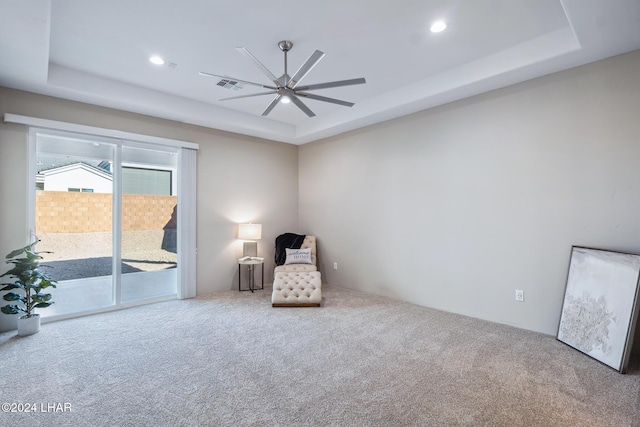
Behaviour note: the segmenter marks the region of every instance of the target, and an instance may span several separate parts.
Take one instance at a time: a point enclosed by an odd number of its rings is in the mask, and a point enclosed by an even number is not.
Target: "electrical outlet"
[[[516,290],[515,293],[515,300],[520,302],[524,302],[524,291],[522,290]]]
[[[333,268],[334,270],[338,270],[338,263],[336,262],[333,263]]]

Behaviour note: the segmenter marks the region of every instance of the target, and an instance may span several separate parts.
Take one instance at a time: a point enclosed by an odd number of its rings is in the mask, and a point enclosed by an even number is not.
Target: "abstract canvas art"
[[[572,249],[564,299],[557,339],[615,369],[624,374],[627,367],[630,354],[637,315],[640,269],[640,255],[573,246]]]

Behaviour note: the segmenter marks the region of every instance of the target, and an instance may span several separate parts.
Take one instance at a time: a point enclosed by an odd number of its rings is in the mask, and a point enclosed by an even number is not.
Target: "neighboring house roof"
[[[68,158],[58,155],[50,155],[38,153],[38,161],[36,166],[38,174],[39,173],[61,167],[80,163],[101,169],[110,173],[110,163],[107,161],[84,159],[80,161],[76,158]]]
[[[68,165],[57,167],[50,169],[40,171],[39,174],[44,175],[44,176],[67,172],[73,170],[79,169],[83,169],[87,171],[95,174],[101,177],[109,180],[113,179],[111,172],[105,170],[98,167],[93,166],[83,163],[74,163]]]

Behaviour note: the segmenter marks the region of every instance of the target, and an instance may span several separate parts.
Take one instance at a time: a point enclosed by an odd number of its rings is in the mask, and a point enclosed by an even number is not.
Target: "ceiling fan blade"
[[[218,75],[210,73],[203,72],[199,72],[199,75],[211,77],[216,77],[224,79],[231,80],[244,83],[247,84],[265,88],[275,90],[277,89],[277,87],[271,86],[244,80],[231,77],[227,76]]]
[[[337,81],[330,82],[310,85],[298,87],[297,90],[302,91],[314,90],[330,88],[345,86],[361,84],[367,83],[366,82],[365,78],[356,78],[358,79],[353,79]]]
[[[280,84],[277,77],[272,74],[263,64],[244,47],[239,47],[235,49],[248,58],[276,85],[277,88]]]
[[[291,96],[291,99],[294,104],[299,108],[309,117],[314,117],[315,113],[308,108],[297,96]]]
[[[273,91],[266,92],[260,93],[250,94],[238,96],[223,98],[217,100],[219,101],[223,101],[236,99],[252,97],[273,94],[277,93],[275,90]]]
[[[267,116],[279,102],[281,97],[280,95],[277,95],[265,110],[263,111],[262,116]]]
[[[292,89],[296,88],[297,85],[325,55],[323,51],[316,50],[305,62],[296,72],[291,78],[287,86]]]
[[[298,92],[296,92],[296,95],[316,100],[321,101],[332,103],[349,107],[351,107],[356,104],[351,102],[339,100],[339,99],[325,97],[316,95]]]

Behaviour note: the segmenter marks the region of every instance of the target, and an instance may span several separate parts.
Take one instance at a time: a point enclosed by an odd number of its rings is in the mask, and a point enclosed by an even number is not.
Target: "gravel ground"
[[[42,253],[43,258],[42,265],[52,267],[45,270],[56,281],[110,275],[112,268],[112,237],[110,232],[96,232],[94,233],[54,233],[38,235],[40,242],[35,248],[39,251],[49,251],[53,253]],[[140,271],[152,271],[177,267],[177,256],[175,246],[175,230],[144,230],[138,231],[123,232],[123,244],[122,269],[123,273],[128,273]]]

